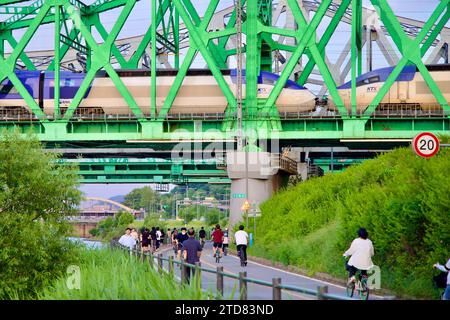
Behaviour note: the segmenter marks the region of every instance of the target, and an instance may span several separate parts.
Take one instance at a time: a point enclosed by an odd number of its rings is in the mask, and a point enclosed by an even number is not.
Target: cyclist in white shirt
[[[248,236],[247,232],[244,231],[244,226],[242,225],[239,226],[239,231],[236,232],[234,236],[237,247],[237,250],[239,253],[242,247],[242,249],[244,257],[245,267],[247,264],[247,256],[246,249],[247,251],[248,240],[249,236]]]
[[[371,258],[374,254],[374,248],[372,242],[368,238],[368,232],[363,228],[358,229],[358,238],[354,239],[350,247],[343,255],[345,257],[351,256],[347,264],[347,269],[349,273],[349,283],[355,281],[355,275],[358,270],[361,270],[361,275],[367,277],[367,270],[370,270],[373,266]]]

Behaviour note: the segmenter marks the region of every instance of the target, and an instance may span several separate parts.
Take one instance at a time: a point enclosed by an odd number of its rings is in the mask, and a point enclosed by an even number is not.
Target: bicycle
[[[242,246],[241,246],[238,252],[238,255],[240,259],[240,263],[241,267],[245,267],[247,264],[245,260],[244,259],[244,250]]]
[[[219,248],[216,248],[214,256],[215,257],[215,261],[216,263],[220,263],[220,253]]]
[[[228,249],[227,251],[228,246],[229,245],[225,244],[223,246],[223,252],[224,256],[228,256],[227,255]]]
[[[350,278],[349,277],[347,282],[346,289],[346,293],[348,297],[352,298],[354,294],[354,292],[356,289],[361,300],[368,300],[369,296],[369,290],[367,282],[368,278],[368,276],[366,275],[362,275],[361,270],[358,269],[358,270],[355,275],[355,281],[350,282]],[[347,267],[347,261],[344,256],[344,259]]]
[[[204,248],[205,242],[205,238],[200,238],[200,242],[203,249]]]
[[[176,257],[178,253],[178,246],[176,242],[171,243],[173,244],[174,257]]]

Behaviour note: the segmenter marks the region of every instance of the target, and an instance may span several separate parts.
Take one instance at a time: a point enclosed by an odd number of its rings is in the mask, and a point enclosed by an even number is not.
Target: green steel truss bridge
[[[145,34],[134,37],[132,42],[117,38],[128,20],[132,20],[137,0],[100,0],[92,1],[70,0],[40,0],[34,1],[0,0],[0,80],[9,79],[31,109],[30,114],[1,114],[0,128],[18,128],[23,131],[32,130],[44,141],[62,144],[84,142],[94,144],[99,141],[129,142],[134,141],[177,141],[181,139],[218,140],[226,141],[236,139],[237,117],[237,104],[235,96],[226,83],[220,70],[228,69],[236,54],[236,11],[234,7],[222,8],[219,0],[201,1],[204,8],[200,10],[199,1],[183,0],[151,0],[148,18],[150,25]],[[246,97],[243,103],[243,131],[252,131],[258,139],[302,140],[389,139],[410,139],[419,131],[428,130],[438,133],[447,133],[450,127],[448,102],[424,65],[430,62],[439,62],[447,57],[448,30],[446,25],[450,16],[449,1],[439,1],[429,19],[423,22],[397,17],[386,0],[370,0],[377,12],[363,8],[361,0],[321,1],[269,0],[243,0],[243,16],[242,23]],[[172,117],[169,112],[189,69],[200,56],[214,77],[228,104],[224,114],[190,114]],[[392,114],[379,111],[379,104],[405,65],[416,65],[442,109],[439,113]],[[332,116],[319,116],[279,113],[275,103],[286,82],[296,72],[299,76],[296,82],[303,84],[314,83],[321,86],[321,94],[327,90],[340,111]],[[156,84],[157,61],[164,67],[177,69],[178,73],[161,110],[156,113],[156,85],[151,86],[151,114],[145,116],[115,70],[148,67],[151,71],[151,83]],[[78,113],[77,109],[96,73],[102,69],[107,73],[129,106],[129,114],[125,116],[85,115]],[[357,112],[356,77],[363,73],[363,55],[367,60],[367,69],[371,69],[372,59],[371,46],[375,41],[382,50],[387,63],[396,67],[374,99],[362,112]],[[13,72],[18,68],[30,70],[55,70],[55,110],[53,116],[46,115]],[[75,70],[81,67],[87,74],[69,107],[63,111],[59,104],[59,70]],[[336,63],[329,63],[327,56],[327,46],[341,24],[351,24],[351,37]],[[257,76],[261,70],[279,72],[280,77],[267,99],[257,98]],[[38,30],[44,27],[53,29],[55,35],[48,53],[40,55],[26,48],[38,35]],[[336,88],[343,83],[348,73],[352,82],[351,112],[345,108]],[[114,10],[119,13],[113,27],[109,31],[103,22],[104,16]],[[326,29],[319,37],[317,31],[320,26]],[[74,64],[66,63],[70,55]],[[96,39],[98,33],[102,39]]]
[[[76,164],[79,169],[78,173],[83,183],[96,184],[113,183],[117,184],[124,183],[151,183],[159,185],[166,185],[170,183],[176,184],[197,183],[222,184],[228,184],[231,182],[227,175],[226,168],[224,161],[219,159],[199,160],[181,160],[175,161],[170,159],[152,158],[85,158],[83,159],[61,159],[61,164]]]

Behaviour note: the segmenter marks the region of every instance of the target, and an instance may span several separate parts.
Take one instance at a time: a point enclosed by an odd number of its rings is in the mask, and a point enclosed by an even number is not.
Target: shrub
[[[10,298],[13,293],[18,296],[32,295],[52,279],[62,274],[68,265],[77,260],[76,248],[67,238],[71,227],[64,217],[73,215],[81,198],[81,192],[77,189],[78,179],[75,167],[58,164],[58,155],[44,152],[40,143],[35,137],[29,136],[23,137],[17,132],[5,132],[1,133],[0,148],[0,299]]]
[[[356,230],[362,226],[367,229],[375,248],[374,263],[382,267],[382,285],[401,295],[411,295],[417,297],[431,297],[437,295],[430,280],[435,272],[431,266],[438,261],[447,261],[450,247],[450,196],[450,184],[447,179],[450,168],[450,150],[444,148],[433,159],[424,159],[416,156],[410,148],[399,149],[352,167],[343,172],[309,180],[294,187],[279,192],[261,206],[262,217],[258,219],[258,237],[252,252],[259,255],[268,256],[284,263],[295,264],[313,271],[329,272],[344,277],[344,273],[336,270],[342,270],[340,257],[356,236]]]

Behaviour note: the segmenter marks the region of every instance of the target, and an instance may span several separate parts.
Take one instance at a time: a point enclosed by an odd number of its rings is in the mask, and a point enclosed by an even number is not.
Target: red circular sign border
[[[440,148],[440,142],[436,135],[430,132],[425,132],[418,134],[413,140],[413,148],[416,154],[422,157],[426,158],[430,158],[436,155]],[[416,141],[418,140],[425,135],[429,135],[436,143],[436,147],[437,146],[434,152],[428,155],[426,155],[422,153],[417,149],[416,145]]]

